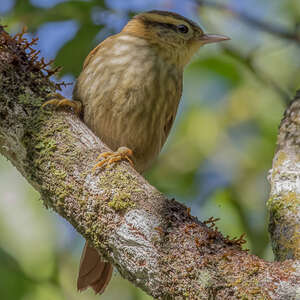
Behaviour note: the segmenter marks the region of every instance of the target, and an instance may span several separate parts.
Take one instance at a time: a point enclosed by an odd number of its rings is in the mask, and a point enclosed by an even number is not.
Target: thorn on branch
[[[207,224],[209,228],[213,228],[217,225],[215,223],[221,219],[219,218],[210,217],[209,219],[203,222],[206,226]]]
[[[38,58],[39,53],[40,55],[40,50],[37,51],[36,49],[35,52],[34,50],[30,56],[31,61],[35,62]]]
[[[246,234],[244,232],[239,238],[235,237],[231,239],[230,238],[227,234],[227,236],[225,238],[227,244],[236,245],[240,247],[247,242],[244,238],[245,238]]]
[[[15,41],[20,43],[26,39],[26,40],[28,39],[24,38],[24,34],[26,34],[28,29],[27,26],[23,26],[22,31],[19,33],[15,34],[12,38],[14,41],[15,39]]]
[[[62,87],[66,87],[72,85],[72,83],[61,81],[63,82],[57,83],[55,85],[56,89],[60,90],[61,92],[62,88]]]
[[[20,53],[16,55],[18,60],[22,59],[20,58],[23,54],[27,57],[29,64],[28,63],[29,71],[36,70],[41,71],[44,76],[48,79],[52,76],[59,73],[62,69],[62,67],[52,67],[54,60],[50,60],[49,62],[46,62],[44,57],[39,58],[40,50],[35,49],[31,46],[37,45],[38,37],[34,38],[33,37],[30,41],[25,35],[28,29],[25,25],[21,32],[11,37],[3,30],[4,26],[0,26],[1,38],[5,40],[3,42],[7,44],[8,41],[14,41],[17,45],[21,51]],[[59,90],[73,83],[60,82],[62,83],[55,83],[54,86]]]

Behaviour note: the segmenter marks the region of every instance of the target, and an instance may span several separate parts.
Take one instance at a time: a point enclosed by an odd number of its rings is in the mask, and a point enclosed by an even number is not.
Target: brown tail
[[[96,294],[101,294],[103,293],[111,278],[113,269],[112,265],[109,263],[101,261],[101,257],[97,251],[93,248],[89,246],[87,242],[86,242],[83,250],[80,262],[79,272],[77,282],[77,289],[80,291],[84,290],[89,287],[89,286],[93,288]]]

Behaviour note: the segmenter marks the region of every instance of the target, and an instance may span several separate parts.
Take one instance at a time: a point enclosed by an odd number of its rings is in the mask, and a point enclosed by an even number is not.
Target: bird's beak
[[[222,35],[212,34],[203,34],[203,35],[199,37],[199,41],[200,41],[202,45],[210,43],[214,43],[223,41],[228,40],[230,40],[230,38],[226,36]]]

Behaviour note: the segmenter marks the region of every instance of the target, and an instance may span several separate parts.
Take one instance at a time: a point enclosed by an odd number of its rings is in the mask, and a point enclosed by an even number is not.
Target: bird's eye
[[[188,33],[189,29],[186,25],[182,24],[180,25],[178,25],[177,28],[179,32],[184,33]]]

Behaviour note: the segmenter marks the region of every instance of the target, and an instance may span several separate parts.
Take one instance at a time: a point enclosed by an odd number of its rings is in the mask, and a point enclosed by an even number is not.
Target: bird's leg
[[[51,99],[47,101],[41,106],[44,107],[47,105],[54,105],[56,108],[61,107],[70,107],[74,110],[77,115],[81,115],[80,114],[82,110],[82,105],[80,101],[71,100],[64,97],[61,94],[57,93],[52,93],[48,95],[48,99],[49,98]]]
[[[117,151],[113,152],[104,152],[98,155],[97,160],[101,160],[93,167],[93,171],[94,173],[96,169],[104,165],[106,165],[106,168],[110,165],[121,160],[127,160],[133,167],[134,165],[134,164],[132,160],[128,157],[133,155],[133,151],[132,150],[128,148],[123,146],[118,148]]]

